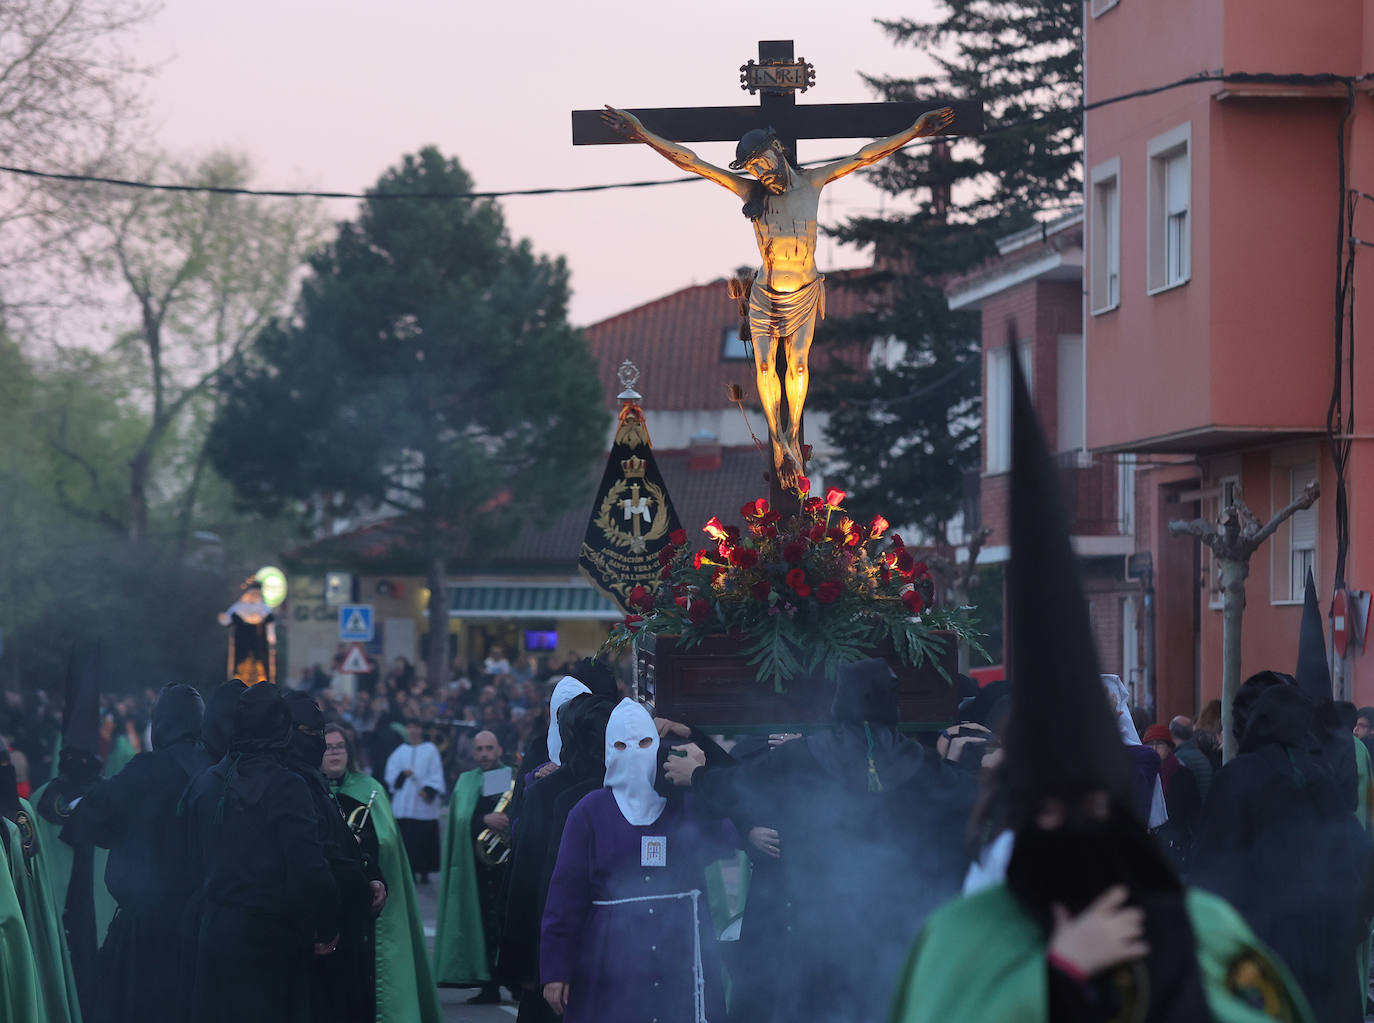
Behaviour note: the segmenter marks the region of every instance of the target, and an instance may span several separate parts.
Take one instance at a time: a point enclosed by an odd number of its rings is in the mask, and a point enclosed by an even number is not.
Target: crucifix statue
[[[824,278],[815,265],[820,190],[835,180],[884,159],[916,138],[981,127],[981,105],[966,101],[948,104],[836,104],[795,107],[793,91],[807,89],[815,73],[805,61],[792,62],[792,43],[760,42],[760,64],[741,67],[746,89],[763,91],[760,107],[624,111],[607,106],[599,115],[603,135],[588,124],[587,111],[574,111],[574,144],[596,144],[619,140],[644,143],[677,166],[722,185],[744,201],[743,213],[752,223],[762,263],[747,294],[747,322],[753,345],[759,396],[770,432],[775,489],[790,490],[805,471],[802,438],[802,415],[809,386],[808,363],[817,320],[824,317]],[[881,136],[852,155],[808,170],[798,164],[794,148],[798,138]],[[704,160],[681,142],[737,139],[735,159],[726,170]],[[645,122],[661,127],[656,133]]]

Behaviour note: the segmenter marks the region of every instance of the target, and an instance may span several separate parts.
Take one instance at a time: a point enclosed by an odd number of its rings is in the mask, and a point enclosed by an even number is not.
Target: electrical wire
[[[591,193],[610,190],[648,188],[703,181],[698,174],[674,178],[576,186],[565,186],[461,192],[359,192],[312,190],[270,189],[154,182],[106,176],[44,171],[33,168],[0,165],[0,173],[56,181],[158,191],[259,197],[367,200],[475,200],[530,196]],[[1284,74],[1205,71],[1162,85],[1136,90],[1084,104],[1074,109],[1062,108],[1043,114],[997,125],[978,136],[987,137],[1054,120],[1072,113],[1082,113],[1125,101],[1190,85],[1215,81],[1239,83],[1268,82],[1279,84],[1324,84],[1358,82],[1371,76],[1366,75],[1353,78],[1331,74]],[[806,163],[813,164],[842,159],[842,155]],[[917,146],[929,146],[933,140],[917,140]]]

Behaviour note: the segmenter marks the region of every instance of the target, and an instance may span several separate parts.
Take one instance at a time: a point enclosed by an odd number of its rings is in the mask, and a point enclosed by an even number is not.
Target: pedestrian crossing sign
[[[339,610],[339,637],[341,642],[371,642],[374,638],[374,622],[372,605],[342,605]]]

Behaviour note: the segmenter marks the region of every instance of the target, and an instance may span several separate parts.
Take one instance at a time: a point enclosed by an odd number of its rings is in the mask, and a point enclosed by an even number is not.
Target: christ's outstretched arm
[[[818,185],[823,186],[858,169],[878,162],[900,149],[914,139],[940,133],[954,121],[953,108],[945,107],[940,109],[926,112],[908,129],[886,138],[877,140],[865,146],[852,156],[814,169],[809,172]]]
[[[647,129],[633,114],[607,105],[601,115],[603,121],[613,130],[625,138],[646,144],[678,167],[713,181],[728,189],[741,198],[746,198],[753,186],[752,180],[715,166],[703,160],[690,149],[655,134]]]

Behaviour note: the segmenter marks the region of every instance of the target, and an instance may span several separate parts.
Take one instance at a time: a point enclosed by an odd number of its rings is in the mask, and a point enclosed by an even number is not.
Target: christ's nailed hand
[[[950,126],[954,122],[955,114],[951,107],[944,107],[937,110],[929,111],[922,115],[918,122],[918,134],[922,136],[940,133]]]
[[[613,131],[625,138],[635,140],[643,129],[641,122],[633,115],[625,111],[614,108],[609,105],[605,105],[600,115],[603,122]]]
[[[1064,906],[1055,903],[1053,909],[1055,921],[1048,953],[1080,971],[1086,977],[1092,977],[1106,970],[1124,963],[1144,958],[1150,950],[1144,938],[1144,910],[1127,905],[1128,889],[1122,884],[1108,889],[1077,916],[1072,916]]]

